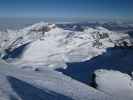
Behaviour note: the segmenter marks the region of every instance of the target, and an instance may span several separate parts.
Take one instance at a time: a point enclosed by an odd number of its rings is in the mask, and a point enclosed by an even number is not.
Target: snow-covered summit
[[[51,99],[51,95],[53,100],[56,96],[55,100],[59,100],[58,95],[61,100],[65,98],[67,100],[71,100],[71,98],[75,100],[91,100],[89,99],[98,100],[116,100],[112,98],[117,96],[121,100],[125,100],[124,97],[128,96],[128,100],[132,100],[133,96],[132,97],[133,87],[132,79],[129,75],[121,73],[122,72],[101,70],[95,72],[96,78],[96,82],[98,91],[91,87],[76,81],[74,79],[78,80],[77,77],[83,78],[85,72],[85,77],[89,78],[90,77],[87,73],[92,72],[99,66],[95,62],[98,56],[98,63],[104,63],[102,62],[111,63],[115,63],[114,60],[117,59],[117,54],[112,57],[116,58],[110,62],[112,55],[105,53],[110,47],[112,48],[116,46],[124,47],[128,47],[132,46],[133,41],[131,37],[127,34],[114,32],[107,29],[103,27],[85,27],[84,30],[71,30],[62,28],[57,25],[42,22],[35,24],[19,30],[9,30],[4,32],[0,32],[0,52],[1,58],[10,63],[10,67],[0,62],[0,100],[2,94],[3,98],[8,100],[11,98],[20,98],[20,100],[30,99],[33,97],[41,99],[47,97]],[[84,62],[84,60],[88,67],[83,66],[79,64],[77,69],[71,69],[70,63],[74,62]],[[118,58],[125,59],[123,60],[118,60],[119,64],[119,61],[128,61],[125,63],[128,63],[129,56],[125,56],[122,51],[122,53],[118,54]],[[74,75],[74,77],[70,76],[73,78],[68,77],[69,73],[67,74],[58,72],[61,68],[61,70],[69,72],[69,67],[70,69],[70,74]],[[105,60],[106,56],[110,56],[108,60]],[[22,70],[17,67],[25,69],[31,69],[29,70]],[[123,83],[119,87],[119,81]],[[104,58],[100,59],[99,56],[104,56]],[[12,67],[11,64],[17,65]],[[29,90],[25,92],[25,88]],[[93,71],[90,71],[92,67]],[[34,71],[30,70],[33,69]],[[57,70],[50,70],[55,69]],[[3,86],[1,85],[6,84]],[[111,85],[117,85],[115,86]]]
[[[43,22],[39,22],[39,23],[34,24],[23,29],[23,31],[28,31],[26,32],[33,31],[43,31],[43,27],[44,29],[45,27],[44,31],[48,32],[46,31],[48,31],[47,28],[49,28],[49,30],[56,27],[56,25],[55,24],[51,24]]]
[[[6,40],[2,40],[1,44],[4,54],[4,59],[9,59],[13,61],[17,58],[17,64],[21,64],[25,66],[27,66],[27,64],[33,65],[46,66],[55,67],[59,66],[66,67],[65,63],[68,62],[79,62],[91,59],[91,58],[100,54],[101,54],[106,51],[106,48],[117,46],[128,46],[132,45],[132,43],[128,34],[118,33],[114,32],[102,27],[91,28],[89,27],[84,29],[84,31],[78,31],[66,30],[54,24],[50,24],[42,22],[39,23],[35,24],[27,27],[23,29],[16,31],[8,31],[6,34],[13,37],[7,37],[10,38],[5,41]],[[17,52],[21,49],[18,48],[25,48],[20,50],[23,52]],[[19,58],[16,56],[19,55]]]

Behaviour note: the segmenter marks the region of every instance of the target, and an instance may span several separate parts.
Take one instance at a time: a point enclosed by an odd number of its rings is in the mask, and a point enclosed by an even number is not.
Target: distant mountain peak
[[[47,30],[46,31],[51,29],[57,27],[55,24],[51,24],[43,22],[38,22],[40,23],[37,23],[25,28],[22,30],[26,30],[29,31],[27,30],[32,31],[38,31],[45,30],[43,31]]]

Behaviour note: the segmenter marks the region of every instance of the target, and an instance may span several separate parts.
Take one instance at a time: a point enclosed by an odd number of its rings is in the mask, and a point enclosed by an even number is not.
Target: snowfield
[[[132,57],[133,51],[132,52],[133,41],[132,37],[128,34],[111,31],[101,26],[91,27],[82,27],[82,31],[78,26],[74,25],[71,29],[65,27],[65,23],[62,28],[58,25],[41,22],[18,30],[14,30],[0,31],[0,88],[0,100],[133,100],[133,85],[132,78],[130,75],[133,69]],[[126,65],[128,67],[123,67]]]
[[[58,72],[53,71],[48,69],[45,69],[43,73],[36,72],[32,71],[22,70],[19,69],[14,66],[9,65],[2,62],[0,64],[0,100],[117,100],[110,96],[91,87],[90,87],[72,79]]]
[[[90,28],[88,27],[83,30],[85,31],[79,31],[63,30],[65,29],[59,27],[54,24],[50,24],[42,22],[41,22],[25,28],[17,31],[9,31],[5,34],[9,34],[9,39],[6,40],[8,41],[3,40],[4,36],[3,36],[1,44],[2,58],[3,58],[13,63],[22,67],[29,66],[33,66],[31,67],[35,68],[39,66],[45,66],[49,67],[53,69],[60,68],[66,68],[66,64],[64,63],[71,62],[80,62],[88,60],[105,52],[107,48],[117,46],[130,46],[132,45],[132,41],[129,36],[128,34],[124,34],[120,33],[118,34],[102,27]]]
[[[106,93],[111,95],[116,96],[119,98],[126,100],[132,100],[133,98],[133,82],[132,77],[126,74],[122,73],[118,71],[108,70],[97,70],[96,72],[95,70],[96,80],[97,88],[102,91]]]

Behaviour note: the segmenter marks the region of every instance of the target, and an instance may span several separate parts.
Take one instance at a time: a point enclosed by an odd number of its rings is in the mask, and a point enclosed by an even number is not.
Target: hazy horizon
[[[133,1],[131,0],[0,0],[0,17],[9,18],[71,18],[75,19],[76,18],[84,20],[89,19],[87,20],[96,19],[107,19],[118,20],[133,21],[133,12],[132,14],[133,8]]]

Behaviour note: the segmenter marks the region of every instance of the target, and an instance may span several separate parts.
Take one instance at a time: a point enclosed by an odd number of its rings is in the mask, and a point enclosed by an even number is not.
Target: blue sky
[[[101,19],[99,18],[108,19],[125,19],[129,20],[130,18],[132,21],[133,17],[133,0],[0,0],[0,17],[62,17],[69,18],[73,17],[86,18]]]

